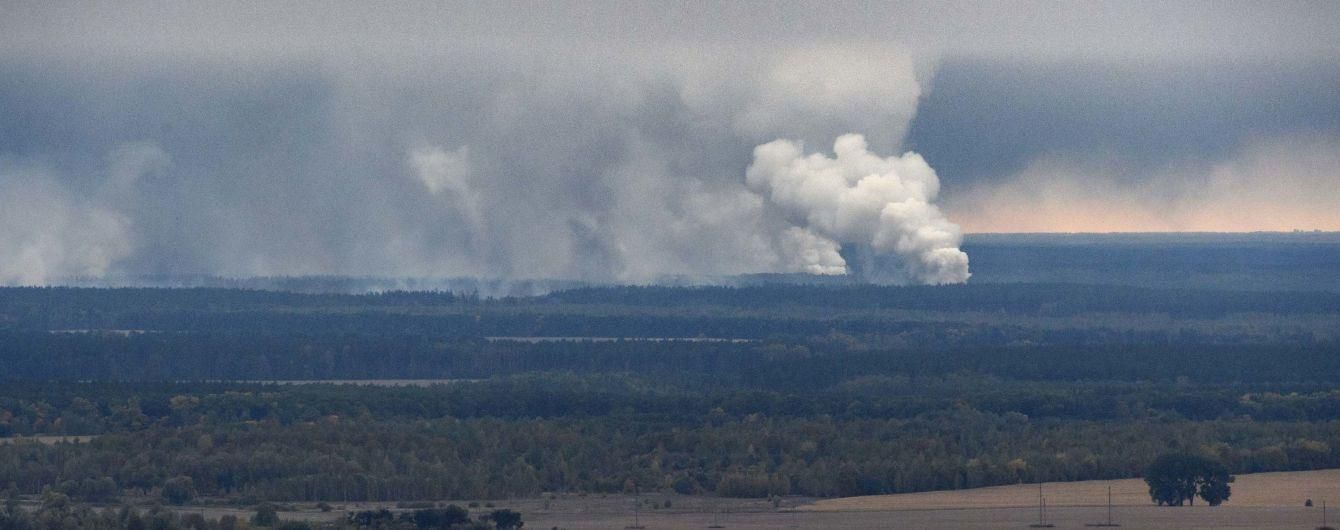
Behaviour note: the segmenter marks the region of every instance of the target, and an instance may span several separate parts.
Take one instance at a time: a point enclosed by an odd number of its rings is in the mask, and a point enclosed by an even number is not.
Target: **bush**
[[[377,510],[371,510],[349,513],[346,520],[352,525],[358,527],[372,527],[374,528],[389,525],[394,522],[395,516],[388,510],[384,508]]]
[[[255,514],[252,518],[252,525],[260,527],[274,527],[279,523],[278,510],[273,504],[265,503],[258,506]]]
[[[521,514],[507,509],[500,509],[492,512],[488,517],[499,530],[512,530],[522,528],[524,525]]]
[[[196,497],[196,491],[193,479],[187,476],[180,476],[167,480],[163,485],[161,494],[165,502],[175,505],[180,505],[188,503]]]
[[[415,511],[412,517],[415,524],[418,528],[450,528],[457,525],[464,525],[470,522],[469,510],[456,505],[451,505],[442,509],[424,509]]]
[[[77,481],[64,481],[55,489],[73,498],[87,502],[107,502],[115,499],[120,491],[115,481],[110,477],[104,476],[96,479],[87,478]]]

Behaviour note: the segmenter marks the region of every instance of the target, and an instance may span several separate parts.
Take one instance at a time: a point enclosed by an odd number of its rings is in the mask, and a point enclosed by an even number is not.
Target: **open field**
[[[798,509],[812,511],[842,511],[1030,507],[1038,505],[1038,485],[1011,485],[964,490],[856,497],[821,500]],[[1306,499],[1322,500],[1329,499],[1340,505],[1340,469],[1315,471],[1264,473],[1238,475],[1232,487],[1232,498],[1223,506],[1242,507],[1283,507],[1302,506]],[[1042,484],[1042,492],[1049,506],[1097,506],[1106,504],[1107,487],[1111,486],[1113,506],[1145,506],[1149,504],[1148,488],[1141,478],[1106,481],[1056,482]]]
[[[631,508],[635,501],[630,497],[611,497],[606,499],[577,501],[559,496],[548,511],[543,508],[543,501],[534,499],[497,502],[497,507],[523,511],[527,528],[602,529],[616,530],[639,524],[649,529],[698,529],[716,526],[733,529],[800,529],[813,528],[868,529],[901,528],[959,528],[982,529],[1027,528],[1038,519],[1036,507],[830,511],[775,510],[761,504],[711,499],[675,498],[687,504],[682,508],[642,511],[635,520]],[[1125,529],[1199,529],[1232,528],[1310,530],[1320,525],[1320,508],[1239,506],[1163,508],[1146,506],[1121,506],[1113,508],[1113,521]],[[1107,515],[1105,507],[1062,507],[1049,510],[1049,521],[1057,528],[1084,528],[1090,524],[1103,522]],[[344,511],[322,513],[311,508],[295,512],[280,512],[281,518],[319,522],[343,518]],[[232,515],[242,518],[250,517],[253,511],[227,508],[182,508],[180,513],[200,513],[209,518]],[[342,510],[365,509],[373,506],[339,505]],[[702,504],[713,504],[723,511],[702,511]]]
[[[697,513],[660,513],[642,517],[639,524],[649,529],[708,528],[714,526],[736,529],[778,529],[799,528],[834,529],[942,528],[967,529],[1027,528],[1038,520],[1036,510],[1025,508],[990,508],[985,509],[880,511],[832,512],[773,512],[737,513],[719,516]],[[1312,529],[1320,524],[1320,508],[1201,507],[1174,509],[1145,506],[1114,509],[1113,519],[1125,529],[1215,529],[1219,528],[1268,529]],[[632,517],[601,514],[575,515],[536,514],[527,517],[527,527],[545,528],[620,529],[634,524]],[[1105,520],[1105,509],[1069,507],[1051,511],[1049,521],[1057,528],[1082,528]]]
[[[496,507],[522,511],[528,528],[621,529],[638,524],[650,529],[727,528],[756,529],[815,528],[873,529],[884,528],[1025,528],[1038,521],[1037,485],[1016,485],[966,490],[832,499],[784,498],[777,507],[765,500],[651,494],[640,497],[642,509],[633,512],[640,499],[625,495],[558,495],[543,499],[492,500]],[[1222,506],[1160,507],[1151,505],[1141,479],[1043,484],[1042,490],[1048,501],[1048,521],[1058,528],[1081,528],[1107,520],[1106,493],[1110,484],[1113,492],[1112,520],[1124,529],[1204,528],[1311,529],[1321,525],[1321,500],[1340,500],[1340,470],[1238,475],[1231,501]],[[295,506],[300,510],[280,513],[282,518],[324,522],[340,518],[347,511],[395,507],[389,503],[340,503],[333,512],[321,512],[308,505]],[[183,508],[182,512],[197,512],[212,518],[229,514],[247,518],[251,511],[227,508]],[[1306,508],[1303,501],[1311,497],[1317,506]],[[475,507],[471,512],[484,513],[491,508]],[[465,507],[471,500],[448,501]]]

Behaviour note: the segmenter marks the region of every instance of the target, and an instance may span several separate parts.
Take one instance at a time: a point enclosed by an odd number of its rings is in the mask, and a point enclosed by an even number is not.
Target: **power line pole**
[[[1052,528],[1056,525],[1047,522],[1046,513],[1045,497],[1043,495],[1043,483],[1039,482],[1038,487],[1039,511],[1039,519],[1038,523],[1029,525],[1033,528]]]

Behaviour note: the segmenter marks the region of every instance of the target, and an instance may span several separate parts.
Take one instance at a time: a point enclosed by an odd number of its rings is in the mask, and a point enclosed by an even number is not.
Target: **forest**
[[[476,500],[645,491],[737,498],[828,497],[1141,476],[1161,454],[1194,455],[1229,473],[1340,468],[1340,293],[1329,289],[1229,288],[1216,282],[1132,283],[1131,268],[1115,267],[1119,281],[1082,283],[985,281],[953,286],[881,286],[767,276],[714,286],[576,286],[543,294],[495,297],[446,291],[304,292],[224,287],[162,288],[38,287],[0,288],[0,496],[14,500],[9,527],[42,527],[44,515],[98,519],[113,528],[131,519],[176,518],[151,506],[263,506],[267,503],[384,501],[438,504]],[[415,527],[413,511],[349,518],[350,527]],[[1309,270],[1292,259],[1278,262],[1276,273],[1295,280]],[[496,528],[482,508],[467,524]],[[178,517],[161,527],[204,527]],[[80,437],[66,442],[38,443],[51,436]],[[1109,255],[1143,254],[1122,246]],[[1223,262],[1210,270],[1237,274]],[[116,512],[125,501],[142,507]]]

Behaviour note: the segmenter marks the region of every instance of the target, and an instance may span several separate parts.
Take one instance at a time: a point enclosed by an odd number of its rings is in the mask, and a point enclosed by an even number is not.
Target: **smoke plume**
[[[140,176],[134,162],[114,155],[110,184],[95,197],[81,198],[66,190],[46,172],[38,168],[24,167],[0,157],[0,284],[43,284],[69,277],[97,277],[106,274],[116,262],[128,256],[132,250],[130,219],[104,203]]]
[[[819,236],[836,242],[869,245],[875,252],[898,256],[897,270],[890,280],[938,284],[965,282],[969,276],[967,255],[957,248],[961,240],[961,231],[932,204],[939,190],[939,181],[934,171],[921,156],[910,152],[898,157],[883,158],[869,151],[864,136],[847,133],[834,142],[834,159],[818,153],[805,155],[801,145],[787,140],[778,140],[757,147],[746,177],[748,187],[764,195],[785,212],[788,219],[805,226]]]
[[[1340,3],[1259,3],[1219,11],[1194,3],[1110,5],[1095,24],[1088,5],[1004,4],[966,10],[956,3],[778,3],[588,2],[579,10],[565,3],[431,2],[384,9],[364,2],[258,3],[246,7],[130,1],[113,3],[7,2],[0,31],[0,283],[53,283],[72,276],[139,277],[373,276],[387,278],[559,279],[586,282],[641,282],[760,273],[870,274],[868,265],[891,264],[893,282],[960,282],[968,276],[956,229],[935,205],[968,230],[1083,228],[1113,193],[1147,181],[1152,192],[1130,197],[1135,211],[1093,228],[1134,229],[1134,221],[1177,215],[1151,228],[1335,227],[1332,143],[1322,143],[1312,158],[1192,171],[1181,201],[1160,209],[1167,185],[1141,173],[1181,161],[1217,163],[1244,138],[1314,131],[1333,137],[1340,129],[1335,92],[1340,32],[1331,31]],[[869,149],[844,139],[833,158],[805,153],[851,131],[863,134]],[[1074,189],[1049,187],[1056,198],[1039,202],[1036,192],[1063,169]],[[1085,159],[1114,155],[1095,180]],[[1271,176],[1285,171],[1307,191],[1276,185]],[[914,149],[935,164],[943,184],[918,156],[881,157]],[[1039,212],[1076,216],[1076,223],[1051,221]],[[1219,224],[1208,212],[1222,212],[1241,224]],[[1060,157],[1059,169],[1038,156]],[[1038,77],[1039,63],[1056,65]]]

